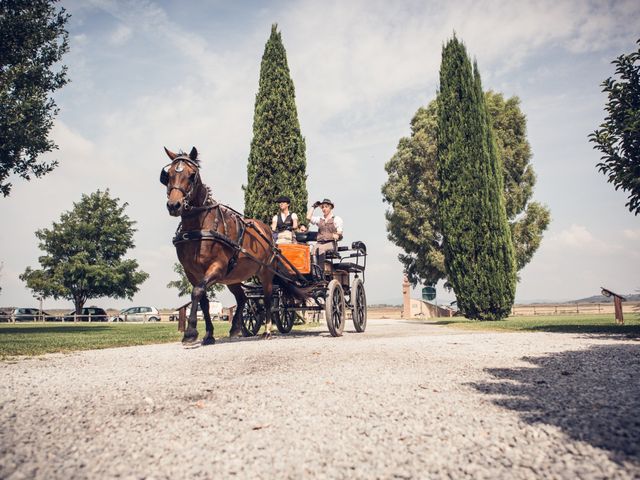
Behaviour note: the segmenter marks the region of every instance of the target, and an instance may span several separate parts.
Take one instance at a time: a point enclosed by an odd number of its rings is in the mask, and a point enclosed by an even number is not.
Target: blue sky
[[[625,294],[640,290],[640,220],[625,209],[626,194],[615,190],[595,168],[599,156],[586,138],[603,121],[605,99],[599,84],[613,73],[612,58],[636,49],[640,11],[638,1],[413,1],[379,1],[179,2],[76,0],[62,3],[72,16],[69,25],[71,50],[64,59],[72,82],[55,96],[61,111],[51,135],[61,148],[52,156],[60,160],[60,167],[43,179],[16,183],[10,198],[1,200],[4,226],[0,234],[0,305],[28,306],[37,304],[18,276],[28,266],[37,267],[38,250],[35,229],[48,227],[83,194],[106,188],[129,205],[127,212],[137,222],[136,249],[129,252],[150,276],[133,300],[93,299],[90,304],[119,308],[135,303],[169,308],[182,302],[166,285],[172,278],[175,253],[170,240],[178,222],[166,213],[164,188],[158,182],[159,169],[167,162],[162,147],[187,150],[195,145],[201,153],[204,179],[218,200],[241,210],[261,57],[273,23],[278,23],[288,57],[302,132],[306,139],[309,199],[331,197],[345,222],[346,241],[364,240],[370,252],[366,282],[369,303],[400,302],[402,273],[397,248],[387,240],[380,187],[387,180],[383,165],[393,154],[400,138],[409,134],[409,123],[416,110],[436,96],[442,44],[455,32],[478,63],[485,88],[521,97],[538,180],[534,198],[550,207],[553,220],[537,255],[521,272],[516,301],[576,299],[598,293],[600,285]],[[47,300],[48,308],[66,307],[70,302]],[[438,289],[439,302],[452,301],[453,295]],[[231,296],[223,295],[223,303],[231,304]]]

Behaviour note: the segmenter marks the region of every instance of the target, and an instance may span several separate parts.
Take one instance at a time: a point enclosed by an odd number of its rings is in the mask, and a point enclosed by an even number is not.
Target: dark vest
[[[277,232],[281,232],[286,230],[291,231],[293,230],[293,222],[292,218],[291,213],[283,220],[285,221],[282,220],[282,216],[279,212],[277,215],[277,225],[276,230]]]
[[[334,241],[333,234],[337,233],[336,227],[334,223],[334,217],[330,217],[327,221],[323,216],[318,223],[318,235],[317,240],[320,242]]]

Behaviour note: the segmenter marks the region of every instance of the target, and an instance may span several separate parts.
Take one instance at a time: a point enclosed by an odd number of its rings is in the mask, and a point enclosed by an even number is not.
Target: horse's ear
[[[164,148],[164,149],[166,153],[172,161],[178,156],[177,154],[172,152],[165,147]]]
[[[197,149],[194,147],[193,146],[191,152],[190,150],[189,158],[193,161],[195,162],[197,160],[198,154]]]

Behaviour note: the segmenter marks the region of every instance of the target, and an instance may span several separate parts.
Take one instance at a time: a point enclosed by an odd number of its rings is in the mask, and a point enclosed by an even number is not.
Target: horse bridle
[[[172,190],[179,190],[183,195],[183,209],[188,210],[190,206],[189,200],[200,180],[199,171],[199,167],[192,159],[187,156],[182,155],[173,159],[171,163],[168,164],[162,169],[160,177],[160,182],[167,186],[167,196],[168,198]],[[168,172],[172,165],[177,162],[185,162],[195,170],[195,177],[189,180],[190,184],[189,190],[186,190],[181,187],[169,184],[169,177]],[[183,169],[179,163],[176,167],[176,172],[180,173]]]

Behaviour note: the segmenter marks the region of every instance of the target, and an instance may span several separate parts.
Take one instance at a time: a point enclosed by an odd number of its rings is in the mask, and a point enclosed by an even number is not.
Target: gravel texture
[[[219,339],[217,345],[186,350],[178,343],[51,355],[0,362],[0,479],[41,479],[320,478],[578,478],[587,479],[640,478],[640,342],[622,337],[549,333],[475,333],[426,323],[397,320],[370,320],[366,333],[357,334],[348,326],[342,338],[331,338],[325,328],[265,340],[256,339]]]

